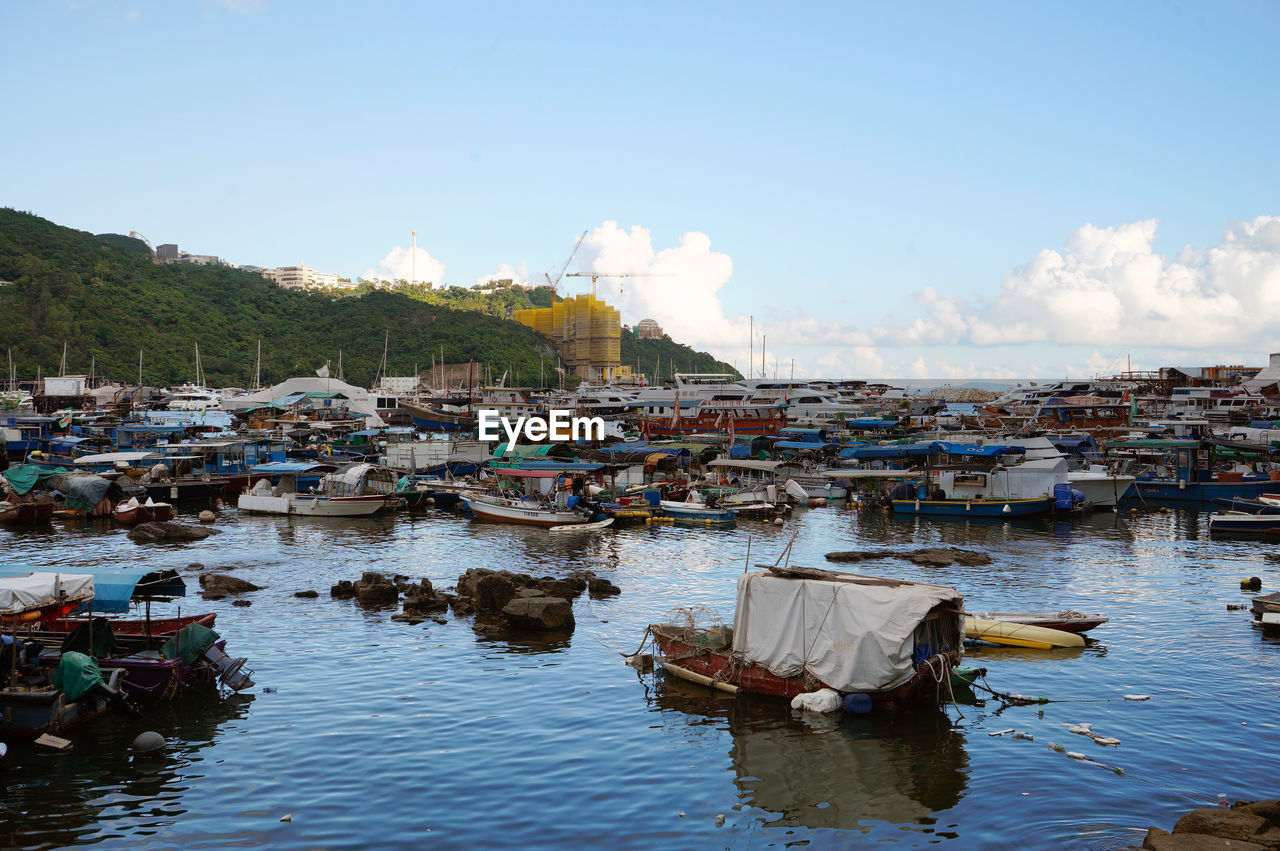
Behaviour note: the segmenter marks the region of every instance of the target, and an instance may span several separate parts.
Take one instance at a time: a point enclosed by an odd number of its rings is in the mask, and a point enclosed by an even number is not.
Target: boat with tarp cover
[[[898,710],[917,702],[936,702],[954,667],[963,659],[963,595],[945,586],[807,568],[777,566],[743,574],[738,580],[734,625],[699,625],[684,609],[685,621],[649,625],[648,630],[660,652],[659,659],[669,674],[733,691],[753,692],[787,698],[829,687],[841,694],[849,711]]]

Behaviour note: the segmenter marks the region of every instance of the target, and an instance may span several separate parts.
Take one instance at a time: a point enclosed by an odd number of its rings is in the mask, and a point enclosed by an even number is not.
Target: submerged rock
[[[399,598],[399,589],[381,573],[375,572],[365,572],[360,580],[354,583],[354,595],[358,603],[365,605],[381,605],[394,604]]]
[[[294,596],[298,598],[313,599],[319,596],[318,592],[311,590],[302,590],[304,591],[295,592]]]
[[[953,564],[959,564],[965,566],[984,566],[992,563],[991,557],[985,553],[955,548],[925,548],[911,551],[878,550],[856,551],[842,551],[827,553],[825,559],[835,562],[856,562],[885,559],[903,559],[922,566],[944,567]]]
[[[331,597],[335,599],[352,599],[355,595],[355,589],[354,584],[349,580],[342,580],[331,587],[330,592]]]
[[[600,578],[592,578],[589,583],[589,595],[594,599],[621,594],[621,589],[610,581]]]
[[[205,573],[200,575],[199,581],[206,594],[236,594],[261,590],[259,586],[240,578],[226,574],[214,573]]]
[[[143,523],[136,526],[128,533],[128,537],[135,542],[180,542],[201,540],[210,536],[214,531],[203,527],[170,521],[159,521]]]

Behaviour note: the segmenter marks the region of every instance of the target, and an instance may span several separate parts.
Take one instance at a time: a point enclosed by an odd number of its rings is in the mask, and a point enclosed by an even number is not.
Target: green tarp
[[[175,638],[171,639],[161,646],[160,653],[165,659],[179,658],[187,665],[193,664],[219,637],[218,632],[199,624],[190,624],[179,632]]]
[[[61,650],[63,654],[74,652],[82,653],[95,657],[109,656],[116,647],[116,640],[108,619],[103,617],[95,617],[90,621],[83,623],[70,633],[62,643]]]
[[[102,675],[94,659],[81,652],[62,653],[54,681],[55,687],[63,692],[65,699],[69,702],[78,700],[94,688],[103,683]]]
[[[23,495],[29,492],[38,484],[56,475],[62,475],[68,473],[67,469],[60,467],[52,469],[34,465],[19,465],[3,471],[3,475],[16,494]]]

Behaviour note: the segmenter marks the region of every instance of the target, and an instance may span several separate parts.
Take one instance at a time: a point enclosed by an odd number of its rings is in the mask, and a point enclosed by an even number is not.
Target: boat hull
[[[547,528],[570,525],[579,525],[584,523],[584,514],[579,511],[562,511],[543,508],[532,502],[509,500],[494,501],[475,497],[465,497],[461,500],[475,520],[500,523],[537,526]]]
[[[1277,484],[1269,479],[1238,482],[1181,482],[1174,480],[1136,480],[1135,487],[1138,495],[1145,499],[1153,499],[1194,503],[1211,503],[1221,499],[1234,499],[1238,498],[1255,499],[1275,489]]]
[[[716,523],[733,523],[736,519],[736,511],[723,508],[718,509],[699,506],[697,504],[677,502],[664,500],[659,503],[662,511],[667,515],[677,520],[685,520]]]
[[[314,495],[289,493],[278,496],[270,496],[245,493],[240,496],[237,505],[238,509],[250,513],[297,516],[326,517],[347,517],[370,516],[398,503],[398,498],[381,495],[357,497],[329,497]]]
[[[649,630],[662,654],[668,657],[666,663],[702,677],[725,683],[743,691],[789,699],[801,694],[830,687],[810,675],[783,678],[774,675],[761,665],[732,663],[730,652],[688,644],[681,638],[681,627],[665,624],[650,625]],[[924,665],[919,665],[914,676],[907,682],[893,689],[868,693],[873,711],[896,711],[921,703],[937,704],[936,681],[923,671]],[[960,654],[952,650],[947,657],[953,667],[960,662]]]
[[[985,500],[892,500],[892,508],[895,513],[926,516],[953,517],[986,517],[1006,519],[1012,517],[1023,517],[1049,513],[1053,508],[1053,499],[1047,498],[1035,499]]]

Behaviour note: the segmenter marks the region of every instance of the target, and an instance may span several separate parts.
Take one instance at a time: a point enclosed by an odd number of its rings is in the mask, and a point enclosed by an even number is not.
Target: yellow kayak
[[[965,637],[1001,645],[1041,649],[1070,648],[1083,647],[1085,642],[1082,636],[1064,631],[1003,621],[979,619],[966,617],[965,622]]]

